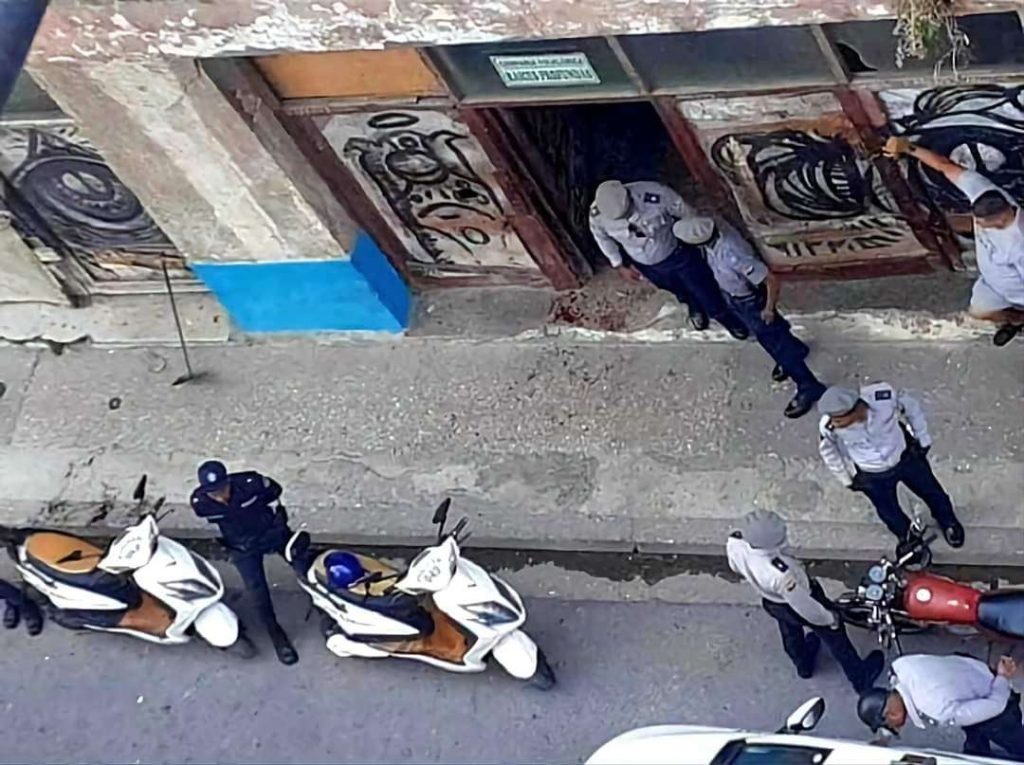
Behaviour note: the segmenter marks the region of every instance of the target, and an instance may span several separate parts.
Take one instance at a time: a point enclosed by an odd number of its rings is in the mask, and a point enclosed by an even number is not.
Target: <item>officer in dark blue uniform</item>
[[[42,615],[38,606],[34,601],[24,595],[21,590],[8,582],[0,579],[0,599],[6,603],[3,616],[4,627],[8,629],[15,629],[23,619],[27,630],[30,636],[38,635],[42,630],[43,624]]]
[[[285,509],[278,503],[283,489],[277,482],[254,471],[229,474],[224,464],[218,461],[206,461],[198,469],[199,485],[191,495],[191,505],[196,515],[218,525],[224,543],[256,607],[258,615],[266,627],[279,659],[283,664],[293,664],[298,661],[298,655],[287,635],[277,622],[262,560],[266,554],[275,553],[284,556],[291,533]]]

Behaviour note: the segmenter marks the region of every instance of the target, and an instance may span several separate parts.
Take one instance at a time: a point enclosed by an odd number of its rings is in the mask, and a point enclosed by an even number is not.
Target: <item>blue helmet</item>
[[[228,479],[228,472],[226,467],[222,462],[214,460],[210,460],[201,464],[198,469],[198,480],[203,488],[209,490],[216,490],[222,488]]]
[[[325,565],[329,589],[346,590],[365,576],[365,570],[356,556],[349,552],[341,551],[333,551],[326,556]]]

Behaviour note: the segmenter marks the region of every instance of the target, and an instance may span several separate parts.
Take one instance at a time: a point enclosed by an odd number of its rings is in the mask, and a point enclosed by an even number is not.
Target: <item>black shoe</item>
[[[269,635],[278,659],[283,664],[288,665],[292,665],[298,662],[299,657],[297,652],[291,643],[286,633],[278,625],[270,628]]]
[[[771,378],[773,382],[780,383],[785,382],[790,376],[780,364],[776,364],[771,373]]]
[[[21,610],[26,629],[30,636],[36,636],[40,634],[43,628],[43,617],[41,611],[36,603],[26,599]]]
[[[8,629],[13,629],[17,627],[20,622],[21,615],[19,608],[10,603],[7,603],[3,616],[3,626]]]
[[[998,347],[1006,346],[1018,334],[1024,329],[1024,325],[1004,324],[996,332],[993,338],[993,344]]]
[[[739,340],[746,340],[749,336],[749,332],[747,328],[741,325],[731,325],[726,327],[727,331],[735,338]]]
[[[804,679],[808,679],[812,677],[814,673],[816,663],[816,659],[821,646],[820,638],[816,634],[812,633],[807,636],[805,644],[807,653],[805,655],[804,661],[797,666],[797,673],[800,678]]]
[[[815,399],[810,396],[803,394],[797,394],[789,403],[784,411],[785,418],[795,419],[803,416],[811,410],[815,403]]]
[[[951,524],[943,529],[943,535],[948,545],[952,548],[958,548],[962,547],[965,541],[965,532],[963,526],[955,519]]]
[[[856,693],[860,693],[872,687],[874,683],[882,672],[885,664],[885,658],[883,652],[879,650],[871,651],[863,661],[860,681],[855,689]]]
[[[698,331],[705,331],[709,326],[709,318],[705,312],[699,310],[691,309],[689,311],[689,322],[694,329]]]

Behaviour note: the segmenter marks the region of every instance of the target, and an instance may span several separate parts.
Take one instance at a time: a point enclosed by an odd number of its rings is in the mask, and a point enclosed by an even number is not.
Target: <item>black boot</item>
[[[996,332],[993,338],[993,342],[995,346],[1000,347],[1007,345],[1018,334],[1024,329],[1024,325],[1003,324]]]
[[[27,632],[31,636],[35,636],[40,634],[43,628],[43,617],[40,609],[35,602],[25,597],[21,610]]]
[[[963,527],[958,520],[954,520],[951,524],[943,529],[943,534],[946,542],[952,548],[958,548],[962,547],[965,541],[965,532]]]
[[[707,329],[709,325],[709,318],[706,313],[699,309],[690,308],[688,311],[688,315],[689,321],[694,330],[703,331]]]
[[[299,658],[298,654],[283,629],[279,625],[275,624],[268,627],[268,632],[276,654],[280,662],[286,665],[292,665],[298,662]]]
[[[785,382],[790,376],[780,364],[775,364],[771,373],[771,378],[773,382],[780,383]]]
[[[21,614],[19,608],[11,603],[7,603],[3,615],[3,626],[8,629],[13,629],[17,627],[20,622]]]

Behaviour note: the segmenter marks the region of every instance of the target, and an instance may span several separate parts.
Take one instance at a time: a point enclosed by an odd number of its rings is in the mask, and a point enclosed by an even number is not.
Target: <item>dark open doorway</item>
[[[594,272],[609,265],[590,237],[588,226],[589,207],[597,186],[604,180],[617,179],[626,182],[645,180],[661,181],[688,197],[692,183],[686,167],[655,108],[649,102],[619,102],[613,103],[523,106],[502,109],[504,116],[524,145],[521,159],[545,201],[544,206],[556,220],[547,222],[560,228]]]

